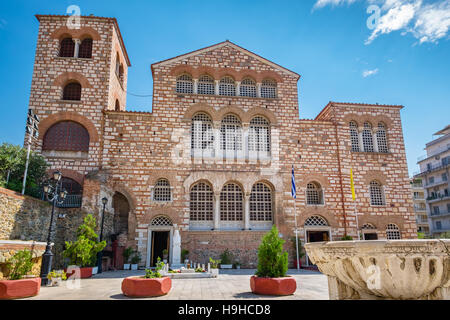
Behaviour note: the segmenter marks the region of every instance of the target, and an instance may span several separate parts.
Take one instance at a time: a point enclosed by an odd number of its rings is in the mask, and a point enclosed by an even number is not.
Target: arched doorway
[[[126,239],[129,240],[129,224],[130,206],[127,198],[123,194],[116,192],[113,197],[114,216],[112,233],[117,236],[126,235]]]
[[[167,250],[167,262],[172,265],[173,253],[173,238],[174,228],[172,220],[166,216],[160,215],[153,218],[149,226],[148,235],[147,255],[147,259],[146,264],[147,268],[155,266],[158,258],[159,257],[164,260],[165,257],[164,250]]]
[[[305,236],[305,243],[314,242],[327,242],[332,240],[331,232],[331,228],[325,218],[318,215],[313,215],[306,219],[304,224]],[[313,265],[306,253],[306,258],[307,266]]]

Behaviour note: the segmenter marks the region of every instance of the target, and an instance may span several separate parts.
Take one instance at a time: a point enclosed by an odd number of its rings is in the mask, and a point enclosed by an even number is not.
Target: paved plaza
[[[298,288],[294,295],[282,297],[256,295],[251,293],[250,286],[250,277],[255,274],[255,270],[222,270],[218,279],[176,279],[172,280],[172,289],[168,295],[162,297],[152,298],[147,298],[151,300],[215,300],[274,299],[281,300],[285,299],[294,300],[328,300],[328,286],[326,276],[318,272],[303,270],[289,270],[288,274],[296,279]],[[42,287],[39,295],[29,299],[36,300],[102,300],[129,299],[122,294],[121,289],[122,280],[126,277],[131,276],[144,275],[145,271],[117,271],[115,272],[106,272],[100,275],[96,275],[90,279],[85,279],[81,280],[81,288],[77,289],[70,289],[64,284],[60,287]]]

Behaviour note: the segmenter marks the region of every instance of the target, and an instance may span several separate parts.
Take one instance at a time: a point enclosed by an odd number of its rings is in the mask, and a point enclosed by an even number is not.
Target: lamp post
[[[53,173],[53,177],[46,182],[43,187],[44,191],[45,197],[48,201],[52,202],[52,209],[49,229],[46,249],[43,255],[42,259],[41,272],[40,276],[42,280],[42,285],[46,286],[48,282],[47,275],[51,271],[53,256],[51,242],[51,237],[53,230],[54,213],[56,205],[63,203],[67,195],[67,191],[62,188],[61,180],[62,176],[61,172],[57,171]]]
[[[26,132],[29,136],[28,141],[28,145],[26,162],[23,182],[22,191],[22,195],[26,194],[25,193],[26,183],[28,171],[29,161],[31,149],[32,139],[37,139],[39,136],[39,130],[38,125],[40,121],[39,117],[35,114],[34,114],[32,109],[29,109],[28,113],[26,129]]]
[[[100,238],[100,242],[104,241],[103,240],[104,219],[105,217],[105,208],[108,201],[109,200],[105,197],[103,198],[102,199],[103,208],[102,215],[101,229]],[[97,259],[98,273],[102,273],[102,262],[103,250],[97,253]]]

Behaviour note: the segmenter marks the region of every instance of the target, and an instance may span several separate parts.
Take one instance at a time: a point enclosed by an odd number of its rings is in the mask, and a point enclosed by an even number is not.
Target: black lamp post
[[[60,171],[53,172],[53,177],[46,182],[43,187],[44,191],[45,197],[49,202],[52,202],[52,209],[49,230],[48,234],[46,250],[42,258],[41,272],[40,276],[42,280],[42,285],[46,286],[48,282],[47,275],[51,271],[53,256],[51,242],[51,237],[53,230],[54,213],[56,204],[62,204],[67,196],[67,191],[63,190],[61,182],[62,175]]]
[[[105,208],[108,201],[108,200],[105,196],[104,198],[102,198],[103,209],[102,216],[101,229],[100,238],[100,242],[103,241],[103,232],[104,226]],[[102,262],[103,250],[97,253],[97,259],[98,273],[102,273]]]

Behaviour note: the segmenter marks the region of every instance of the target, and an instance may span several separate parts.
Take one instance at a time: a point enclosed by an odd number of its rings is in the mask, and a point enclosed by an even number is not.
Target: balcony
[[[414,206],[414,211],[417,212],[426,212],[426,207],[424,207]]]
[[[82,202],[82,195],[67,195],[66,198],[62,204],[58,204],[57,207],[60,208],[81,208]]]
[[[446,200],[450,200],[450,195],[444,195],[438,194],[434,196],[430,196],[426,199],[429,203],[433,203]]]
[[[419,177],[429,173],[447,168],[450,164],[449,162],[442,163],[441,161],[441,163],[437,163],[429,166],[423,171],[417,171],[413,173],[414,177]]]
[[[450,216],[450,211],[446,211],[442,212],[431,212],[430,216],[433,218],[439,217],[443,217]]]
[[[423,185],[420,183],[414,183],[410,185],[412,186],[411,187],[414,189],[423,189]]]
[[[439,148],[435,150],[431,153],[426,155],[420,156],[417,160],[417,162],[420,162],[427,159],[440,154],[442,153],[450,150],[450,146],[446,146]]]
[[[445,184],[448,184],[448,179],[437,179],[432,183],[426,183],[425,187],[428,188],[429,188]]]

